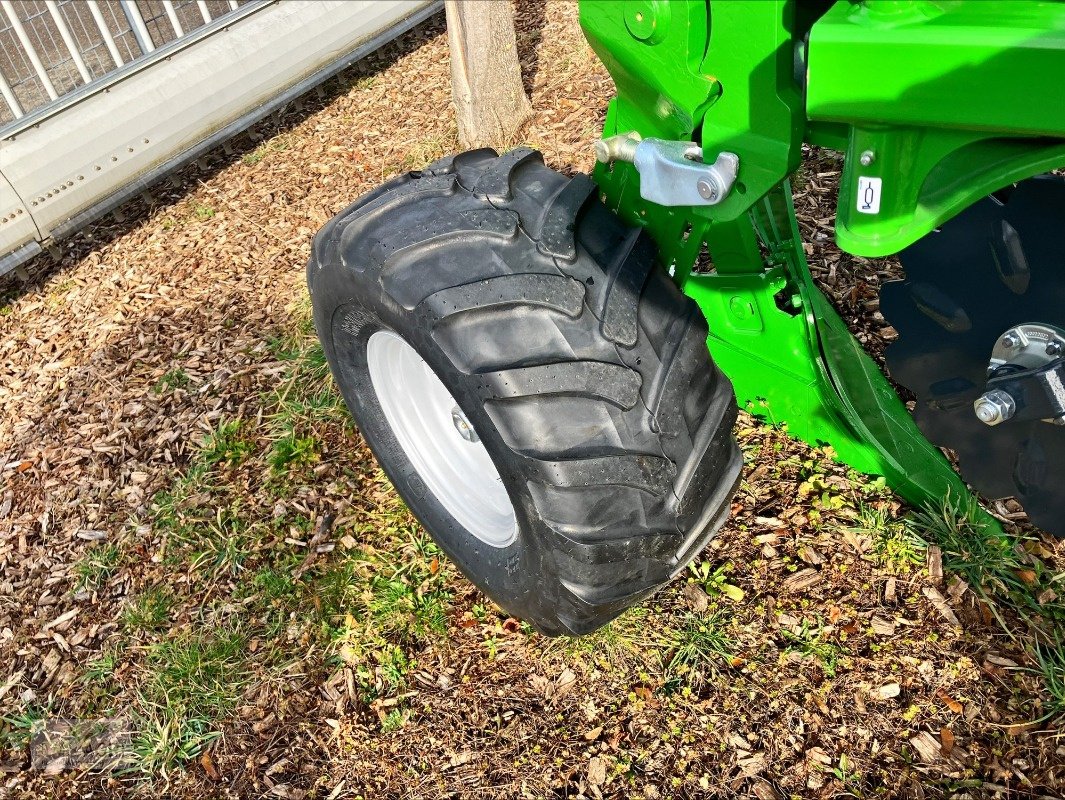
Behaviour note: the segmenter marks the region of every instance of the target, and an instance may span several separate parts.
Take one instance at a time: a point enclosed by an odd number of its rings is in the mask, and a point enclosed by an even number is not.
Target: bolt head
[[[868,166],[875,162],[875,152],[871,150],[865,150],[859,157],[859,161],[862,166]]]
[[[700,178],[697,182],[697,191],[702,198],[709,201],[716,199],[718,192],[716,186],[709,180],[705,178]]]
[[[1047,343],[1045,351],[1048,356],[1057,357],[1062,355],[1063,351],[1062,343],[1058,341],[1052,341]]]
[[[984,394],[974,402],[974,411],[977,418],[986,425],[995,426],[1013,417],[1016,411],[1016,404],[1012,396],[1001,390],[992,390]]]
[[[470,442],[478,442],[479,438],[461,410],[456,405],[452,410],[452,420],[455,427],[462,438]]]
[[[1002,337],[1001,343],[1004,347],[1012,349],[1017,347],[1021,344],[1020,339],[1016,334],[1009,333]]]

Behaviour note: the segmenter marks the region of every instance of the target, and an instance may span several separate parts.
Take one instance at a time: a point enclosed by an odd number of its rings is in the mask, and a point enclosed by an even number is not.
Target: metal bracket
[[[974,412],[981,422],[993,426],[1009,421],[1043,420],[1058,425],[1065,425],[1065,357],[1065,331],[1053,326],[1036,323],[1026,323],[1009,329],[995,342],[988,370],[987,391],[974,401]]]
[[[728,195],[737,179],[740,158],[734,153],[722,152],[712,164],[704,163],[702,147],[693,142],[671,141],[652,138],[640,140],[629,135],[608,137],[596,143],[596,155],[599,162],[626,161],[633,163],[640,176],[640,194],[643,199],[666,207],[689,206],[711,206],[722,202]]]
[[[1009,413],[1003,415],[1004,420],[1022,421],[1041,420],[1059,425],[1065,425],[1065,358],[1057,358],[1044,366],[1036,368],[993,376],[987,385],[989,390],[977,402],[977,412],[979,417],[980,402],[986,402],[990,395],[1006,395],[1013,404]]]

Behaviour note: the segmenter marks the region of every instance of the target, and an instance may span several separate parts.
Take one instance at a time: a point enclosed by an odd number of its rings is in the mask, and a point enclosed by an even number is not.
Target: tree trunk
[[[446,17],[451,61],[453,99],[456,111],[460,146],[466,149],[489,146],[504,147],[512,142],[514,136],[532,113],[531,104],[523,88],[517,52],[512,6],[509,0],[445,0]]]

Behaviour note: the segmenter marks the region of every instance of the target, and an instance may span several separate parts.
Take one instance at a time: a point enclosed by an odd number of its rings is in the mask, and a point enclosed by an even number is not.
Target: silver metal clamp
[[[625,161],[633,163],[640,175],[640,194],[643,199],[665,206],[711,206],[722,202],[728,195],[736,181],[739,167],[739,158],[735,153],[722,152],[712,164],[704,163],[702,147],[693,142],[672,141],[650,138],[641,140],[631,135],[618,135],[596,142],[596,158],[602,163]]]

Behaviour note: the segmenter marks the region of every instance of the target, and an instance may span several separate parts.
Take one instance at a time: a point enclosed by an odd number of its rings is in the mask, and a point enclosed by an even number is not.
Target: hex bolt
[[[978,419],[986,425],[991,426],[997,425],[1012,418],[1016,412],[1016,404],[1012,396],[1001,390],[992,390],[984,394],[974,402],[974,410]]]
[[[1017,348],[1020,344],[1020,338],[1014,333],[1008,333],[1002,337],[1001,341],[1004,347],[1011,349]]]
[[[1062,355],[1063,350],[1062,343],[1055,340],[1047,343],[1045,351],[1048,356],[1057,357]]]
[[[876,156],[874,150],[864,150],[859,157],[859,161],[862,166],[870,166],[875,160]]]
[[[715,200],[718,194],[717,188],[708,178],[700,178],[697,182],[697,191],[702,198],[709,201]]]

